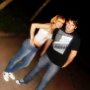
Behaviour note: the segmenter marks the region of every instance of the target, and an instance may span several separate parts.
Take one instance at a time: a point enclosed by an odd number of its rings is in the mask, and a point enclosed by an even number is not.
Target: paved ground
[[[45,71],[43,68],[42,70],[33,81],[26,85],[18,85],[15,83],[16,82],[11,80],[8,82],[6,82],[3,80],[2,73],[10,59],[18,50],[20,47],[22,43],[25,38],[22,36],[12,37],[13,36],[9,37],[0,37],[0,90],[35,90],[35,88],[37,85],[42,76]],[[77,66],[79,65],[74,64],[73,63],[70,67],[64,70],[60,71],[51,83],[47,86],[46,90],[90,90],[90,81],[89,74],[88,74],[81,68]],[[32,69],[37,62],[39,60],[36,60],[37,56],[33,61],[30,66],[22,70],[15,73],[15,74],[17,78],[18,79],[22,77],[31,69]]]

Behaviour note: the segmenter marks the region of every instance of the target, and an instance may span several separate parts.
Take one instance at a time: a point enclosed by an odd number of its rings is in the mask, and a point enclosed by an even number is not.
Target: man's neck
[[[65,29],[65,32],[68,33],[73,33],[74,31],[75,30],[70,31],[70,30]]]

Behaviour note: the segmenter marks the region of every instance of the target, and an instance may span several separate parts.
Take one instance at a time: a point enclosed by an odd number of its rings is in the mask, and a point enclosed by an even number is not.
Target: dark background
[[[74,16],[78,18],[79,19],[79,23],[78,27],[77,32],[79,35],[81,39],[81,41],[80,50],[79,50],[77,58],[79,58],[79,60],[74,62],[81,66],[84,70],[89,72],[90,67],[89,62],[90,64],[89,56],[89,52],[90,54],[89,49],[90,49],[89,46],[90,45],[89,42],[90,41],[89,38],[89,19],[90,21],[89,12],[89,1],[80,1],[79,3],[79,0],[71,0],[73,1],[65,0],[51,0],[47,5],[37,16],[31,23],[30,20],[30,19],[35,13],[38,9],[45,1],[46,0],[14,0],[11,4],[7,6],[4,10],[0,11],[0,30],[2,30],[6,32],[14,32],[18,34],[22,32],[26,33],[27,34],[28,34],[30,25],[33,22],[49,22],[50,19],[54,16],[58,14],[61,14],[67,17],[72,16]]]

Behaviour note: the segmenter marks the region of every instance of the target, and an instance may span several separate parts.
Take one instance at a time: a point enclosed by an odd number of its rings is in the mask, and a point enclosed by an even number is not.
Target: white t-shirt
[[[39,29],[39,30],[35,36],[35,39],[38,40],[38,41],[41,45],[45,43],[45,41],[52,38],[52,33],[49,32],[49,30],[41,29]]]

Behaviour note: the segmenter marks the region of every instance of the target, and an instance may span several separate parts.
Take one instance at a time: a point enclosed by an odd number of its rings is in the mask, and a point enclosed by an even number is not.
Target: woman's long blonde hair
[[[65,17],[60,15],[57,15],[53,17],[50,21],[51,24],[54,24],[58,21],[60,21],[64,23],[65,21]]]
[[[51,23],[50,28],[51,26],[51,31],[53,31],[54,30],[53,25],[58,21],[63,22],[61,23],[65,23],[65,17],[60,15],[58,15],[54,16],[50,21],[50,25]]]

